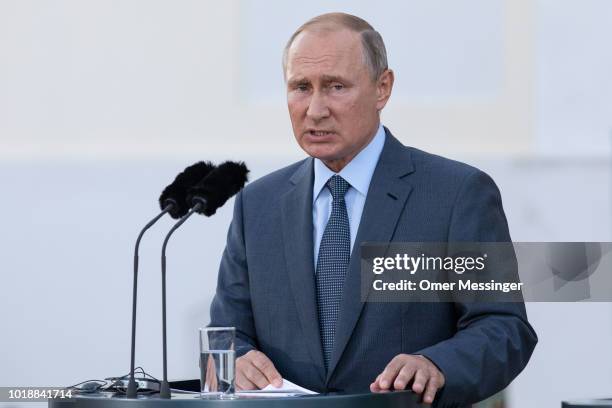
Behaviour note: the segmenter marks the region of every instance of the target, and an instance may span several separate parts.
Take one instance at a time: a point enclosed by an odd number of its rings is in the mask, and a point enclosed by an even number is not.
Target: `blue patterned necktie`
[[[316,270],[317,307],[325,366],[327,370],[333,348],[336,326],[338,318],[343,287],[350,257],[350,228],[345,200],[345,195],[350,186],[348,182],[338,175],[333,175],[325,185],[330,191],[333,199],[331,214],[324,231],[320,244]]]

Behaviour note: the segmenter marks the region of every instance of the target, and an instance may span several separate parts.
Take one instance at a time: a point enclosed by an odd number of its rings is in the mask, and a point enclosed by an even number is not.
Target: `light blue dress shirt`
[[[375,136],[365,148],[361,151],[338,173],[333,172],[319,159],[314,159],[313,208],[314,265],[316,270],[317,261],[320,243],[332,209],[332,198],[331,193],[325,185],[331,176],[337,174],[344,178],[351,186],[345,196],[350,228],[351,250],[354,245],[364,206],[371,179],[382,151],[385,140],[385,132],[381,123]]]

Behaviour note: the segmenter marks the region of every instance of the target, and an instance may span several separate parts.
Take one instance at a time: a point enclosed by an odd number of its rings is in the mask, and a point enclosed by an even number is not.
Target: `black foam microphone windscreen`
[[[187,198],[189,190],[209,174],[216,167],[208,161],[201,161],[185,168],[184,171],[178,174],[173,182],[164,189],[159,198],[159,203],[162,210],[171,203],[173,207],[168,211],[172,218],[178,219],[185,215],[189,210],[191,205]]]
[[[227,200],[240,191],[248,179],[248,173],[249,171],[243,162],[233,162],[229,161],[223,163],[213,170],[199,183],[190,189],[188,193],[187,202],[192,206],[198,203],[202,204],[197,212],[204,215],[209,216],[213,215]]]

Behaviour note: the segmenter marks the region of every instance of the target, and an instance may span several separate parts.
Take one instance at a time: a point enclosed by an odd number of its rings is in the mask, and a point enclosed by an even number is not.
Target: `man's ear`
[[[392,70],[386,69],[380,76],[377,81],[377,110],[380,111],[384,108],[389,98],[390,98],[394,82],[394,74]]]

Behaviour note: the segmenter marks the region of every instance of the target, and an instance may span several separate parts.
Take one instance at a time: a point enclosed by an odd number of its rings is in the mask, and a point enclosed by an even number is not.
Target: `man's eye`
[[[295,89],[301,92],[304,92],[308,90],[308,86],[304,84],[300,84],[302,85],[297,85]]]
[[[334,90],[340,90],[344,89],[344,85],[340,84],[336,84],[332,85],[332,87]]]

